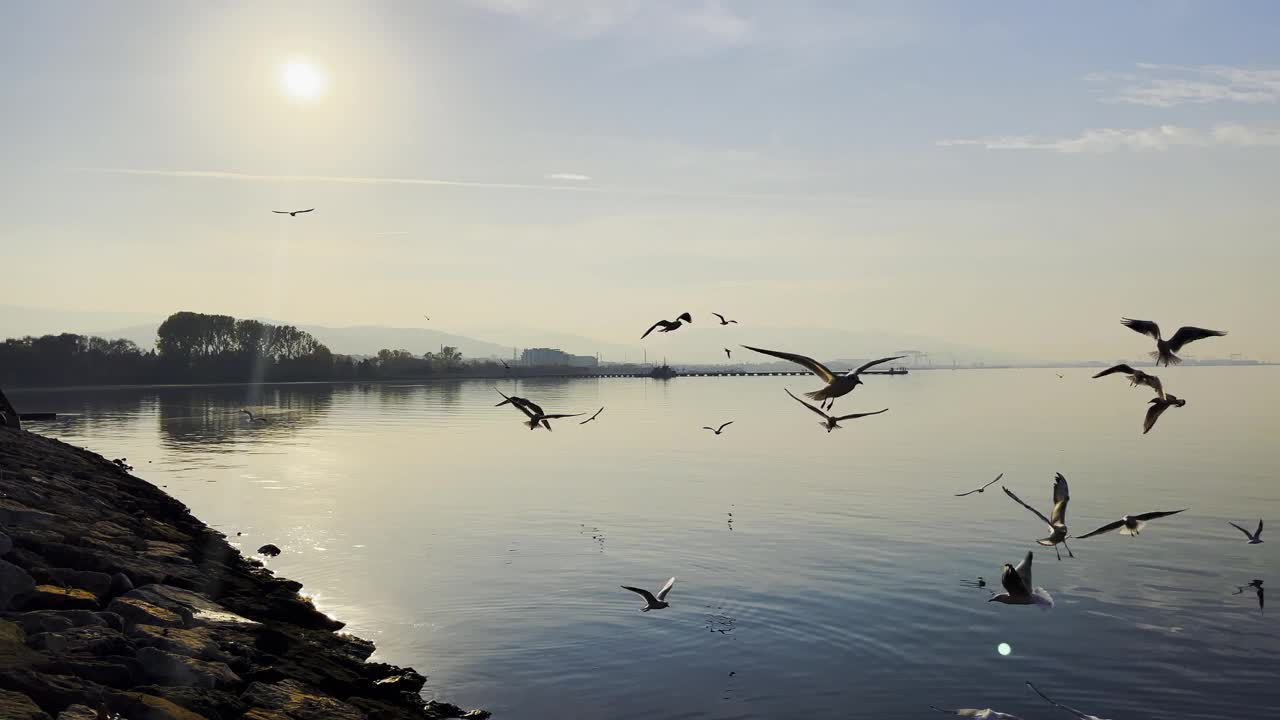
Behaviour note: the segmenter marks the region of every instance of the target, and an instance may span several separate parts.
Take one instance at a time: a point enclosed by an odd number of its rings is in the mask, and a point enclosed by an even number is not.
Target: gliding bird
[[[734,421],[728,421],[719,426],[719,428],[713,428],[705,425],[702,429],[712,430],[714,434],[718,436],[722,433],[723,429],[729,425],[733,424]]]
[[[312,212],[315,208],[310,209],[287,211],[273,210],[272,212],[276,214],[287,214],[292,217],[296,217],[296,215],[306,213]]]
[[[1233,522],[1228,523],[1243,533],[1248,539],[1248,544],[1260,544],[1263,542],[1260,536],[1263,529],[1263,520],[1260,518],[1256,531],[1251,534],[1249,531]]]
[[[1023,501],[1011,491],[1002,486],[1002,490],[1013,500],[1037,516],[1048,525],[1051,533],[1048,537],[1036,540],[1037,544],[1044,546],[1053,546],[1060,562],[1060,554],[1056,546],[1060,543],[1068,549],[1069,557],[1075,557],[1066,542],[1069,532],[1065,519],[1067,507],[1070,498],[1068,485],[1065,478],[1061,473],[1057,473],[1055,478],[1053,492],[1053,504],[1050,517],[1046,517],[1037,510]]]
[[[1109,523],[1079,537],[1079,539],[1083,539],[1117,530],[1123,535],[1137,536],[1148,521],[1177,514],[1186,511],[1185,509],[1174,511],[1162,511],[1150,512],[1131,516],[1127,514],[1119,520]]]
[[[596,413],[586,420],[580,422],[580,426],[586,424],[596,419],[603,411],[604,407],[602,406]]]
[[[681,320],[692,325],[692,316],[687,312],[680,314],[675,321],[660,320],[653,324],[640,338],[643,339],[656,329],[661,328],[660,332],[667,333],[679,329],[682,325]]]
[[[840,429],[841,427],[838,423],[845,420],[855,419],[887,412],[888,408],[883,409],[879,411],[852,414],[840,416],[832,416],[820,409],[804,401],[797,397],[788,390],[786,390],[787,394],[807,408],[822,417],[825,421],[820,424],[826,428],[828,433],[835,429]]]
[[[1122,318],[1122,324],[1137,332],[1147,335],[1156,340],[1157,350],[1149,354],[1155,359],[1157,365],[1180,364],[1181,360],[1176,354],[1182,347],[1191,342],[1211,337],[1225,336],[1227,332],[1188,326],[1180,327],[1171,338],[1167,341],[1162,338],[1159,326],[1154,321],[1137,320]]]
[[[830,409],[835,399],[849,393],[862,383],[859,375],[875,365],[902,358],[904,356],[894,356],[873,360],[842,375],[837,375],[822,364],[812,358],[797,354],[763,349],[744,345],[744,348],[792,362],[801,365],[815,374],[827,384],[825,388],[804,394],[811,400],[826,401],[824,408],[821,401],[819,408]]]
[[[726,320],[725,316],[714,312],[710,313],[718,317],[722,326],[730,324],[738,324],[738,321],[734,320]]]
[[[1003,473],[1001,473],[993,480],[979,488],[963,493],[954,495],[957,497],[963,497],[975,493],[983,493],[986,488],[999,481],[1003,477]]]
[[[664,599],[672,589],[676,578],[672,577],[666,583],[660,591],[655,595],[644,589],[631,586],[619,586],[625,589],[639,594],[646,600],[646,607],[642,608],[641,612],[647,612],[651,610],[663,609],[670,606]]]
[[[1153,389],[1162,398],[1165,394],[1162,385],[1158,377],[1133,368],[1126,364],[1119,364],[1093,375],[1094,379],[1117,373],[1127,374],[1131,382],[1131,386],[1145,385]]]
[[[1265,611],[1264,603],[1265,603],[1263,583],[1265,582],[1260,579],[1255,579],[1245,586],[1238,586],[1236,591],[1232,595],[1242,595],[1246,588],[1251,588],[1255,590],[1259,605],[1261,611]]]
[[[1145,414],[1143,426],[1143,435],[1147,434],[1154,426],[1158,419],[1168,408],[1173,406],[1182,407],[1186,405],[1186,401],[1178,398],[1170,394],[1166,396],[1163,392],[1161,396],[1148,401],[1151,406]]]

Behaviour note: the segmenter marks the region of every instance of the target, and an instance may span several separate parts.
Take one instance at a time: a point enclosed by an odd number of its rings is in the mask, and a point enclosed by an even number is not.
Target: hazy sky
[[[483,0],[390,3],[158,2],[0,3],[0,229],[8,303],[163,315],[180,308],[321,324],[429,325],[464,334],[500,327],[544,327],[630,345],[653,320],[717,310],[769,331],[755,342],[785,342],[784,326],[912,334],[1029,356],[1110,357],[1133,353],[1140,340],[1117,324],[1121,315],[1228,329],[1232,335],[1197,348],[1202,355],[1280,356],[1278,267],[1280,216],[1280,6],[1267,2],[926,3]],[[314,100],[293,98],[281,84],[282,67],[294,60],[319,73],[326,87]],[[291,219],[269,210],[309,207],[317,212]],[[790,348],[835,355],[844,348]]]

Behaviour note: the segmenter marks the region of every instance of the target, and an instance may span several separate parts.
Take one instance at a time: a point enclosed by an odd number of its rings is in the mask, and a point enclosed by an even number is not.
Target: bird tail
[[[829,388],[823,388],[816,391],[802,393],[811,400],[820,401],[830,399]]]
[[[1152,351],[1148,355],[1155,360],[1157,366],[1162,365],[1166,367],[1173,365],[1178,365],[1182,363],[1182,359],[1171,352]]]
[[[1047,547],[1051,547],[1055,545],[1052,536],[1040,539],[1037,539],[1035,542],[1039,545]]]

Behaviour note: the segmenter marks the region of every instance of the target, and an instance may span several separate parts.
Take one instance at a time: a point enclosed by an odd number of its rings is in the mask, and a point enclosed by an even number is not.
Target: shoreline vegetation
[[[319,612],[299,591],[302,584],[275,576],[258,561],[244,557],[226,538],[194,517],[185,506],[156,487],[128,473],[126,467],[85,450],[9,426],[0,426],[0,717],[27,720],[94,720],[110,712],[134,720],[432,720],[448,718],[486,718],[488,714],[421,698],[426,677],[412,669],[368,661],[374,644],[340,632],[344,624]]]

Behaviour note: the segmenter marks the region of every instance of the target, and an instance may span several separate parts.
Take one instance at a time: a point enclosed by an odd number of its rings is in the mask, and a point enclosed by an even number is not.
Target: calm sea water
[[[10,392],[22,410],[69,413],[40,431],[128,462],[250,551],[269,541],[285,550],[270,567],[301,582],[321,607],[379,645],[378,659],[415,666],[429,675],[429,692],[511,718],[765,718],[930,717],[929,705],[995,708],[1030,718],[1059,716],[1022,685],[1028,679],[1063,702],[1111,719],[1280,717],[1280,531],[1251,547],[1227,520],[1253,528],[1261,514],[1280,528],[1280,370],[1257,368],[1168,368],[1160,376],[1188,406],[1169,410],[1149,436],[1140,433],[1148,390],[1070,370],[935,371],[876,378],[836,405],[843,412],[892,408],[829,435],[782,391],[816,389],[814,378],[757,378],[502,382],[498,387],[536,400],[550,412],[606,410],[593,424],[559,421],[552,433],[528,430],[485,381],[400,385],[324,385]],[[1045,533],[1041,523],[998,491],[954,498],[1003,472],[1005,484],[1047,514],[1055,471],[1071,482],[1070,527],[1078,535],[1126,513],[1190,507],[1183,515],[1153,522],[1138,539],[1114,535],[1073,541],[1074,561],[1031,542]],[[1058,602],[1052,611],[996,604],[961,580],[983,576],[998,585],[1000,564],[1013,561],[1035,549],[1034,577]],[[668,610],[641,614],[639,598],[619,588],[624,583],[657,589],[670,574],[679,577]],[[1256,577],[1276,585],[1275,609],[1264,615],[1253,592],[1232,593]],[[251,426],[236,412],[245,406],[268,416],[269,426]],[[735,420],[718,438],[699,427]]]

